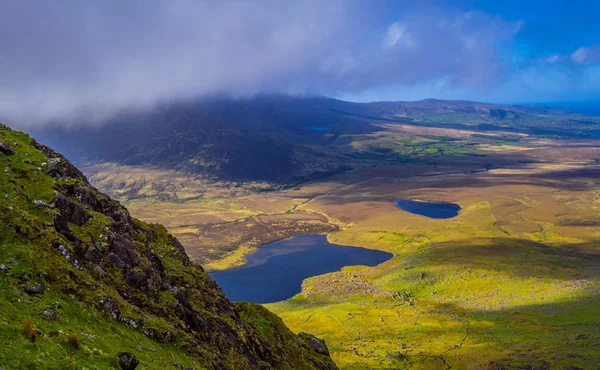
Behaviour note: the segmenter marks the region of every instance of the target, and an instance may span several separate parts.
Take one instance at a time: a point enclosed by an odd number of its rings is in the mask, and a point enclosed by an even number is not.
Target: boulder
[[[25,290],[26,293],[33,294],[43,294],[45,290],[43,286],[40,284],[38,283],[32,286],[27,286]]]
[[[119,365],[122,370],[135,370],[139,364],[139,361],[135,355],[131,353],[127,352],[122,352],[118,354],[119,360]]]
[[[48,161],[47,173],[51,176],[55,177],[61,170],[61,162],[60,158],[50,158]]]
[[[47,316],[51,321],[57,321],[61,319],[61,316],[52,310],[51,309],[47,309],[43,311],[43,314]]]
[[[329,352],[327,347],[324,342],[313,335],[308,333],[303,332],[298,334],[299,337],[305,341],[312,350],[319,354],[329,356]]]
[[[76,239],[75,235],[72,232],[67,222],[67,220],[61,213],[57,213],[55,216],[54,221],[54,226],[55,230],[66,237],[68,241],[74,242]]]
[[[7,141],[0,141],[0,153],[4,154],[5,155],[9,155],[14,154],[14,151]]]
[[[103,268],[99,266],[95,266],[92,271],[94,275],[98,278],[103,278],[106,274]]]

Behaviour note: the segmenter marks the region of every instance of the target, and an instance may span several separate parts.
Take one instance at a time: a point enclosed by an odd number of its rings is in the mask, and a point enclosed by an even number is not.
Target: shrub
[[[32,342],[35,342],[37,338],[38,334],[37,329],[34,325],[29,317],[25,319],[24,324],[24,334],[26,338]]]
[[[80,350],[81,348],[81,344],[77,335],[73,334],[69,334],[67,338],[67,340],[69,344],[72,348],[76,350]]]

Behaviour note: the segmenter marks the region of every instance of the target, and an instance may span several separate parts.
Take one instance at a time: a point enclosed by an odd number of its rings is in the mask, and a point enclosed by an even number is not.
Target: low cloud
[[[23,0],[0,3],[0,119],[22,127],[40,125],[53,121],[66,122],[99,121],[124,108],[145,108],[157,103],[215,94],[248,95],[264,91],[295,93],[349,94],[398,86],[418,86],[429,81],[443,80],[447,89],[483,88],[492,86],[510,72],[511,67],[501,55],[501,51],[524,26],[523,22],[506,20],[480,12],[462,12],[439,6],[417,7],[406,1],[406,8],[395,7],[397,14],[388,14],[381,3],[346,0],[308,0],[296,3],[277,1],[229,1],[215,2],[192,0],[138,2],[109,0],[99,2],[72,0],[57,2]],[[386,14],[387,23],[382,23],[380,14]]]

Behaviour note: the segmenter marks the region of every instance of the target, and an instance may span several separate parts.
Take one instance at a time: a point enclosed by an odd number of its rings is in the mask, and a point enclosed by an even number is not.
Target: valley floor
[[[482,158],[458,157],[422,164],[364,166],[321,182],[309,183],[293,189],[223,198],[205,198],[183,203],[132,201],[127,204],[134,215],[146,221],[163,223],[182,240],[189,254],[199,259],[209,269],[221,269],[243,264],[243,256],[263,243],[297,234],[328,233],[330,242],[389,251],[395,257],[374,268],[356,266],[305,280],[302,293],[287,301],[268,305],[294,332],[310,332],[326,340],[336,363],[343,369],[484,369],[513,368],[590,369],[600,369],[600,164],[600,150],[595,144],[540,141],[524,146],[491,145],[479,147],[491,155]],[[429,219],[398,210],[391,200],[405,198],[458,203],[463,209],[456,218],[441,220]]]

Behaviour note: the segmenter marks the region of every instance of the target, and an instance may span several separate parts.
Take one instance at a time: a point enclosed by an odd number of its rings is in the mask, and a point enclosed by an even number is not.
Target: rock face
[[[21,148],[27,147],[31,170],[36,184],[26,182],[28,174],[21,169],[14,181],[3,184],[7,195],[23,193],[22,207],[30,207],[26,225],[14,224],[23,217],[11,202],[10,208],[0,209],[0,223],[5,223],[5,233],[13,239],[4,241],[28,245],[45,258],[44,263],[48,270],[32,272],[33,280],[19,283],[23,292],[39,296],[49,289],[77,302],[83,308],[130,327],[159,342],[170,342],[198,359],[199,367],[211,369],[336,369],[325,346],[317,338],[294,335],[279,318],[261,306],[248,303],[233,303],[226,298],[217,284],[201,268],[190,261],[181,244],[160,225],[149,225],[131,217],[125,208],[91,186],[81,172],[58,153],[30,139],[17,145],[11,158],[19,158]],[[118,355],[121,369],[135,369],[138,360],[130,353]],[[51,320],[60,320],[60,316],[51,310],[42,313]],[[53,206],[34,205],[32,198]],[[34,280],[44,275],[43,285]],[[11,131],[0,124],[0,131]],[[7,174],[12,173],[9,161]]]

